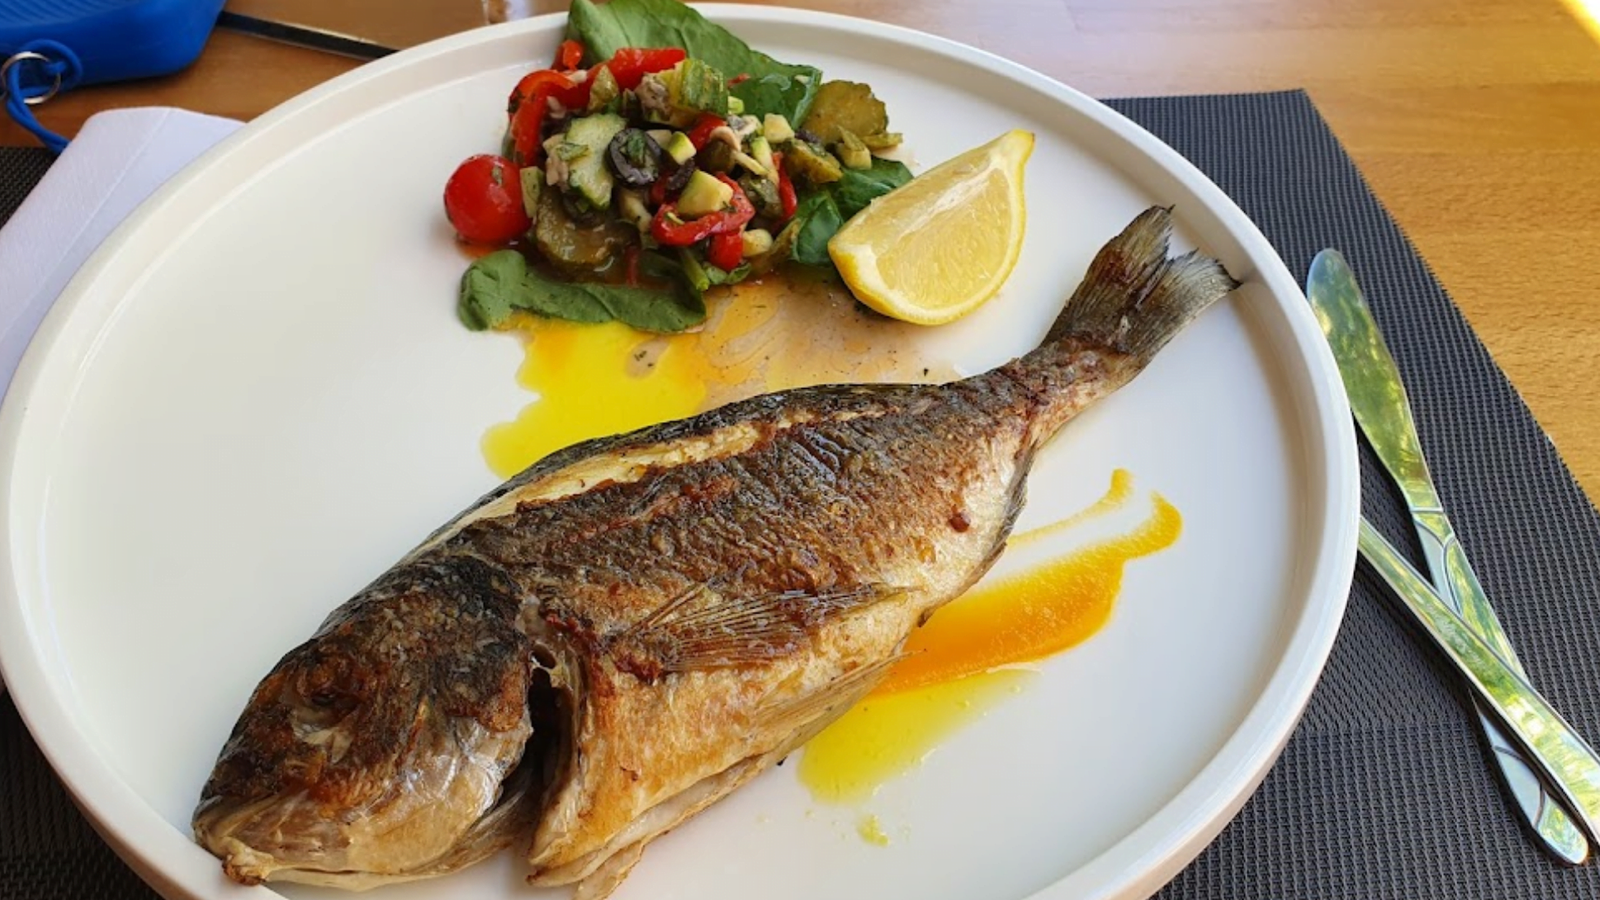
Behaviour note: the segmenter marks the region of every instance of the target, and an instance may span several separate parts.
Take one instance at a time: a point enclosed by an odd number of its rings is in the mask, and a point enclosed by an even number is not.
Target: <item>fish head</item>
[[[533,732],[528,703],[532,663],[528,640],[514,627],[517,605],[509,580],[471,561],[408,567],[386,576],[335,613],[313,638],[288,653],[257,686],[228,739],[201,796],[192,824],[198,842],[222,859],[226,874],[238,882],[293,881],[357,888],[439,873],[499,849],[483,828],[515,794],[519,802],[528,791],[506,791],[508,780],[518,768]]]

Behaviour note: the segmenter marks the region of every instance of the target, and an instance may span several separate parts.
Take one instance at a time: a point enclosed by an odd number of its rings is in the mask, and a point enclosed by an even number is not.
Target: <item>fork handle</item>
[[[1430,637],[1527,752],[1527,758],[1566,801],[1577,822],[1591,839],[1600,837],[1600,757],[1560,714],[1454,611],[1366,519],[1361,518],[1359,544],[1362,555],[1386,581]]]
[[[1526,680],[1526,673],[1496,615],[1446,514],[1440,509],[1413,509],[1413,518],[1427,565],[1442,600],[1518,675]],[[1591,847],[1558,798],[1551,795],[1536,774],[1536,769],[1514,741],[1504,733],[1482,701],[1475,698],[1475,707],[1484,735],[1504,784],[1522,815],[1553,856],[1569,865],[1581,865],[1587,858]]]

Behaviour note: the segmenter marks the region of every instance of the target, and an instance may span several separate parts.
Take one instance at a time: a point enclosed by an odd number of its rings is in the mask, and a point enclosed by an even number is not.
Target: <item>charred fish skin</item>
[[[198,842],[223,856],[228,875],[238,881],[292,880],[352,887],[430,875],[467,864],[511,843],[511,833],[474,841],[470,826],[494,808],[529,736],[530,641],[516,626],[520,605],[514,586],[501,572],[480,560],[460,557],[397,566],[328,617],[313,638],[286,654],[256,689],[219,756],[193,818]],[[464,840],[481,852],[462,855]]]
[[[431,662],[420,669],[380,665],[380,641],[349,652],[366,696],[417,690],[398,673],[412,671],[436,696],[456,669],[482,670],[497,687],[475,717],[411,716],[407,742],[395,741],[396,725],[349,720],[350,744],[374,747],[358,766],[371,784],[389,778],[428,788],[450,812],[417,817],[398,830],[428,836],[405,852],[356,846],[386,842],[358,826],[374,807],[354,807],[289,747],[307,736],[284,725],[285,683],[308,678],[299,656],[368,628],[423,634],[462,599],[457,588],[418,593],[410,606],[363,591],[330,628],[281,662],[247,705],[212,783],[250,782],[252,790],[208,791],[196,818],[197,834],[235,876],[328,881],[329,858],[364,869],[339,883],[354,887],[423,875],[470,861],[511,834],[526,842],[531,883],[579,885],[578,897],[602,898],[620,883],[648,843],[777,762],[832,720],[881,679],[914,627],[981,577],[1000,553],[1022,503],[1033,454],[1075,415],[1129,381],[1196,315],[1238,285],[1216,261],[1194,254],[1169,260],[1170,212],[1150,208],[1101,250],[1041,346],[992,372],[944,385],[833,385],[764,395],[675,422],[575,445],[531,466],[432,534],[398,564],[397,571],[471,569],[496,586],[495,624],[520,636],[486,651],[465,640],[406,644]],[[490,745],[488,777],[512,775],[502,799],[485,790],[440,792],[441,771],[462,771]],[[434,734],[470,720],[484,735],[475,756]],[[285,815],[302,795],[319,797],[317,817]],[[230,757],[251,760],[253,780],[239,778]],[[252,740],[279,750],[250,757]],[[246,865],[265,855],[274,867]]]

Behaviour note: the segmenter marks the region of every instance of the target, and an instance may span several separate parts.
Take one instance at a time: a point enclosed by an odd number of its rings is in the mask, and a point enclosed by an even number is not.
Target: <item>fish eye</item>
[[[357,666],[349,656],[337,652],[318,654],[306,660],[294,684],[295,692],[306,705],[319,711],[346,712],[361,703],[361,680],[357,675]]]
[[[330,709],[337,706],[342,698],[340,694],[331,690],[316,691],[307,698],[312,705],[322,709]]]

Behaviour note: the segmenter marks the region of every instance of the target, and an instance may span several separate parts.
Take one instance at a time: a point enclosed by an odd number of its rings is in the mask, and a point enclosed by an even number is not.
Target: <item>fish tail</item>
[[[1157,206],[1144,211],[1096,254],[1085,276],[1039,347],[991,375],[1022,385],[1034,404],[1028,417],[1027,447],[1038,447],[1080,412],[1132,380],[1171,339],[1209,306],[1240,285],[1217,260],[1194,252],[1170,259],[1171,208]]]
[[[1218,261],[1194,251],[1175,258],[1167,257],[1171,233],[1171,207],[1154,206],[1144,211],[1096,254],[1085,277],[1046,336],[1041,349],[1064,344],[1075,348],[1109,350],[1128,358],[1136,371],[1143,368],[1172,338],[1215,301],[1239,286]]]

